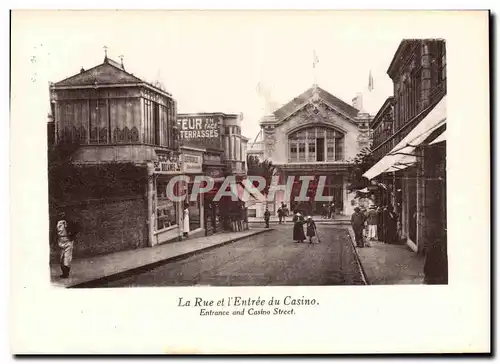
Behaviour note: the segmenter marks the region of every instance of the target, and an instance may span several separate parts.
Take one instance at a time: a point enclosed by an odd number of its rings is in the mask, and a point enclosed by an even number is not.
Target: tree
[[[261,161],[257,156],[247,155],[247,167],[249,176],[256,176],[263,177],[266,183],[265,188],[260,192],[264,195],[267,195],[270,186],[273,178],[277,173],[277,168],[273,165],[272,161],[267,160]],[[258,182],[254,181],[254,186],[256,186]]]
[[[351,165],[349,168],[350,182],[348,189],[349,191],[362,189],[369,186],[369,180],[362,175],[373,165],[375,161],[372,153],[370,147],[365,147],[350,161]]]

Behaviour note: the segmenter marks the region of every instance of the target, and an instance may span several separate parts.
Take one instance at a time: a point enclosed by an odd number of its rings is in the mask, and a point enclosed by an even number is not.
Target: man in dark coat
[[[269,226],[270,218],[270,213],[267,207],[264,214],[265,226],[267,228],[271,227]]]
[[[363,232],[364,227],[366,218],[364,214],[361,211],[359,207],[357,207],[353,210],[356,211],[352,214],[351,219],[351,225],[353,229],[355,236],[356,243],[357,247],[364,247]]]
[[[384,233],[384,242],[387,244],[395,244],[398,242],[397,235],[397,215],[395,214],[391,205],[389,205],[385,210],[383,215]]]

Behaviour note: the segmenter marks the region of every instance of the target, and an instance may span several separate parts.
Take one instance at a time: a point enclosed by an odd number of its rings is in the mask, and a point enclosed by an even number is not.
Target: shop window
[[[176,204],[167,197],[167,187],[168,181],[157,181],[157,189],[156,193],[157,195],[156,218],[156,231],[163,230],[177,225],[178,224]]]

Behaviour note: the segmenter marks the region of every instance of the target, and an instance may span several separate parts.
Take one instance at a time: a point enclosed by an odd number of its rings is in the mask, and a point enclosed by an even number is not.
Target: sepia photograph
[[[67,287],[104,287],[198,285],[350,285],[377,284],[447,284],[446,183],[446,39],[395,39],[390,42],[372,42],[378,57],[363,57],[359,54],[346,55],[342,62],[354,63],[340,79],[336,74],[335,49],[366,48],[366,43],[315,44],[313,40],[294,40],[294,47],[280,52],[281,60],[293,58],[297,49],[303,49],[297,69],[301,79],[279,85],[281,74],[274,78],[276,59],[264,51],[257,60],[251,47],[235,57],[245,57],[251,69],[263,70],[256,80],[245,76],[224,81],[229,86],[211,98],[227,100],[227,94],[248,87],[235,103],[215,102],[213,106],[197,99],[198,91],[187,104],[189,90],[169,90],[169,68],[158,64],[156,80],[140,78],[152,65],[139,66],[133,47],[121,48],[91,43],[78,51],[97,61],[83,65],[76,55],[65,60],[63,67],[54,59],[50,66],[67,70],[66,78],[50,80],[47,122],[51,265],[53,283]],[[190,62],[195,69],[203,69],[208,58],[222,65],[229,50],[215,38],[209,50]],[[202,85],[211,85],[213,74],[205,74],[195,80]],[[286,99],[280,97],[283,88],[297,90]],[[163,58],[152,49],[150,58]],[[264,49],[272,44],[265,41],[259,45]],[[167,29],[160,26],[157,31],[166,35]],[[192,69],[185,68],[187,80]],[[92,35],[78,35],[90,40]]]
[[[309,317],[304,313],[329,309],[328,301],[364,297],[356,303],[343,306],[358,312],[364,301],[381,315],[391,315],[390,310],[380,311],[387,293],[374,294],[373,287],[396,286],[392,326],[403,309],[423,304],[410,297],[455,292],[459,280],[449,278],[461,257],[453,252],[465,246],[449,241],[450,221],[461,199],[455,168],[450,169],[458,143],[451,141],[447,123],[452,103],[447,95],[451,88],[448,64],[460,62],[450,54],[450,46],[474,42],[484,44],[486,58],[477,53],[478,62],[487,58],[488,12],[465,12],[464,19],[479,30],[464,39],[449,30],[458,28],[460,12],[322,11],[66,10],[16,10],[11,13],[13,75],[12,103],[19,102],[24,88],[29,90],[33,104],[17,107],[24,115],[15,128],[24,128],[36,142],[38,178],[27,174],[23,184],[35,183],[39,215],[36,228],[36,264],[30,272],[49,286],[45,300],[86,299],[85,308],[101,294],[106,307],[114,300],[128,302],[135,311],[143,294],[155,294],[158,299],[144,301],[157,307],[165,303],[165,317],[206,316],[252,316]],[[477,117],[476,141],[490,139],[480,128],[488,125],[488,117]],[[64,311],[76,319],[81,309],[73,304]],[[455,214],[454,240],[461,238]],[[16,264],[29,244],[13,255]],[[349,345],[335,351],[357,352]],[[474,243],[488,250],[487,240]],[[23,141],[11,144],[21,152]],[[208,345],[201,352],[220,350]],[[454,27],[444,31],[447,18]],[[487,266],[478,249],[477,260]],[[311,348],[302,352],[325,352]],[[335,308],[335,315],[348,310]]]

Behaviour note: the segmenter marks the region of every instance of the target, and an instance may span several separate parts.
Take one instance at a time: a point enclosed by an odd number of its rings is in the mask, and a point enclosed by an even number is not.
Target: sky
[[[23,75],[25,83],[40,96],[31,106],[39,112],[41,122],[45,122],[49,106],[48,84],[78,73],[81,67],[87,69],[101,63],[104,58],[104,46],[108,47],[108,56],[117,61],[123,55],[125,70],[149,82],[160,81],[178,102],[178,112],[222,112],[243,114],[242,133],[252,140],[259,132],[259,121],[266,111],[265,100],[258,92],[258,84],[271,95],[275,107],[283,105],[313,85],[315,79],[320,87],[350,104],[356,93],[362,92],[365,111],[375,114],[386,98],[392,95],[392,82],[386,73],[388,67],[410,21],[402,17],[371,17],[366,13],[322,11],[283,11],[279,12],[251,11],[241,12],[219,11],[192,12],[184,11],[21,11],[13,13],[13,61],[31,71]],[[374,88],[370,93],[367,89],[370,70],[373,76]],[[315,75],[313,71],[313,51],[319,59]]]

